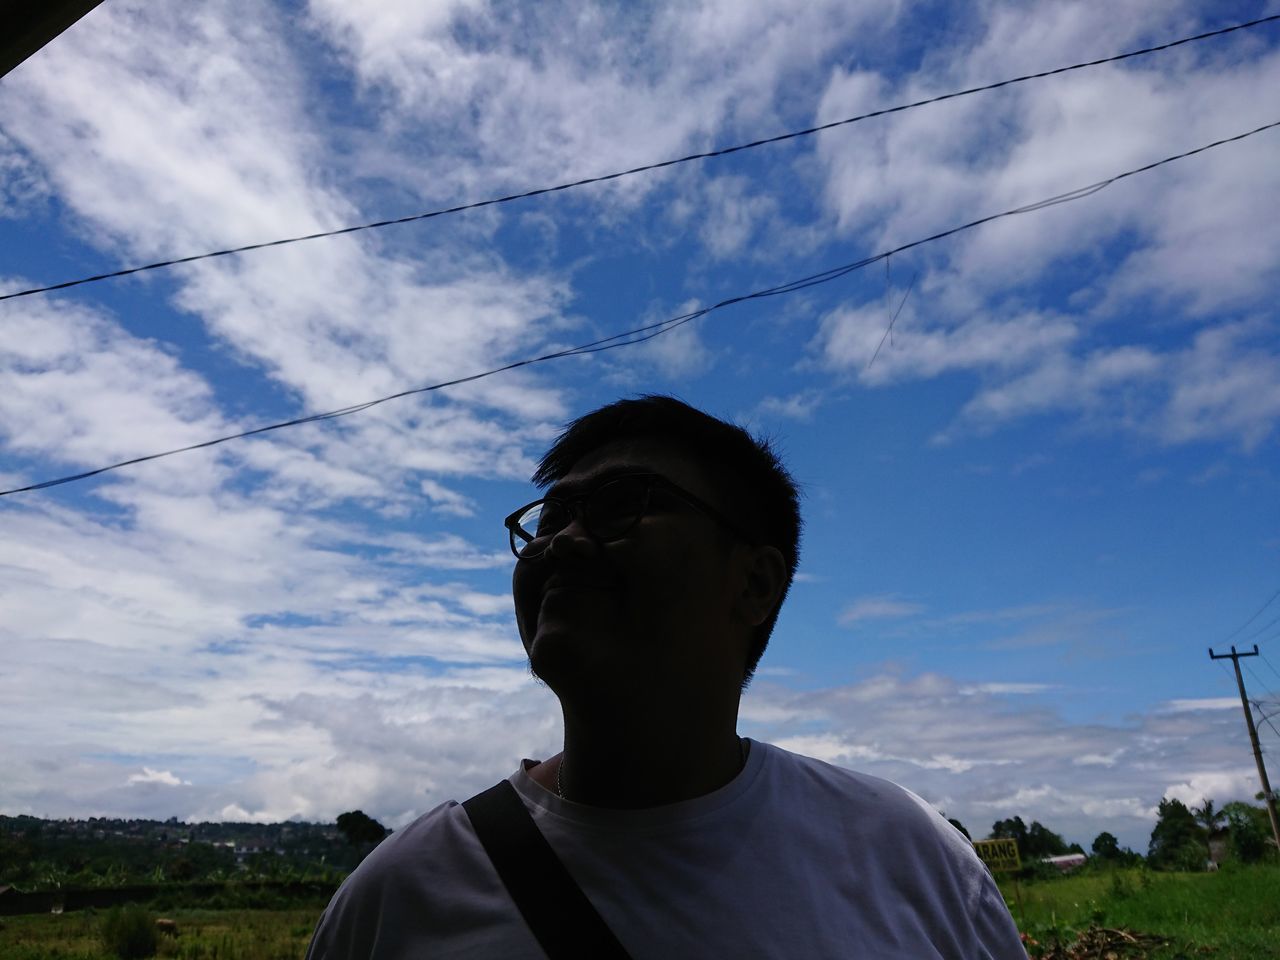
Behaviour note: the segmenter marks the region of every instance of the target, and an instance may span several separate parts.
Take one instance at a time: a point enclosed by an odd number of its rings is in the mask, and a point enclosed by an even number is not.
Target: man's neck
[[[687,717],[669,709],[646,724],[621,724],[596,716],[585,716],[565,708],[565,751],[530,772],[540,784],[572,801],[599,807],[633,809],[665,805],[705,795],[729,783],[741,770],[744,763],[744,746],[736,734],[736,701],[732,711],[721,711],[719,716]]]

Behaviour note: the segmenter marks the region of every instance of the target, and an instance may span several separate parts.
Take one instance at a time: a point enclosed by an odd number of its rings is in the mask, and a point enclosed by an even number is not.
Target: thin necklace
[[[557,769],[555,781],[557,796],[562,799],[566,799],[563,790],[562,775],[565,764],[564,754],[562,753]],[[742,766],[739,772],[745,767],[747,760],[748,753],[747,740],[739,736],[740,753]]]

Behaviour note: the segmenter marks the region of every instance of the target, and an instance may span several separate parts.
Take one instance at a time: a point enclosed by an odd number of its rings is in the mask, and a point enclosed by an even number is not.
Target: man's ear
[[[745,568],[741,591],[737,599],[736,607],[743,620],[751,626],[758,626],[766,620],[778,606],[782,595],[786,578],[786,563],[780,551],[775,546],[754,546],[745,560]]]

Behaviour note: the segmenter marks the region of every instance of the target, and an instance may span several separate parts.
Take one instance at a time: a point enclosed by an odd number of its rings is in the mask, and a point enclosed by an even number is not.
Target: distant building
[[[1067,873],[1072,871],[1084,865],[1087,861],[1087,855],[1080,853],[1071,853],[1058,856],[1043,858],[1040,862],[1052,865],[1062,872]]]

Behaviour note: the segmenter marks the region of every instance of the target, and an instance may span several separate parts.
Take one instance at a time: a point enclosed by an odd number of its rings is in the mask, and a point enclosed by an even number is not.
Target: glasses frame
[[[608,477],[588,491],[571,497],[544,497],[521,506],[503,520],[508,531],[511,549],[517,560],[539,560],[545,555],[547,547],[559,531],[545,537],[546,545],[536,554],[521,554],[517,539],[526,547],[538,538],[528,536],[518,523],[520,517],[535,506],[550,503],[563,507],[570,518],[563,529],[577,520],[581,521],[584,529],[591,537],[601,543],[610,543],[625,539],[647,514],[652,490],[656,487],[672,494],[719,523],[753,547],[758,543],[738,524],[701,498],[659,474],[637,472]],[[606,538],[599,537],[587,524],[586,511],[587,502],[608,484],[630,479],[640,479],[646,481],[641,506],[632,522],[619,534]]]

